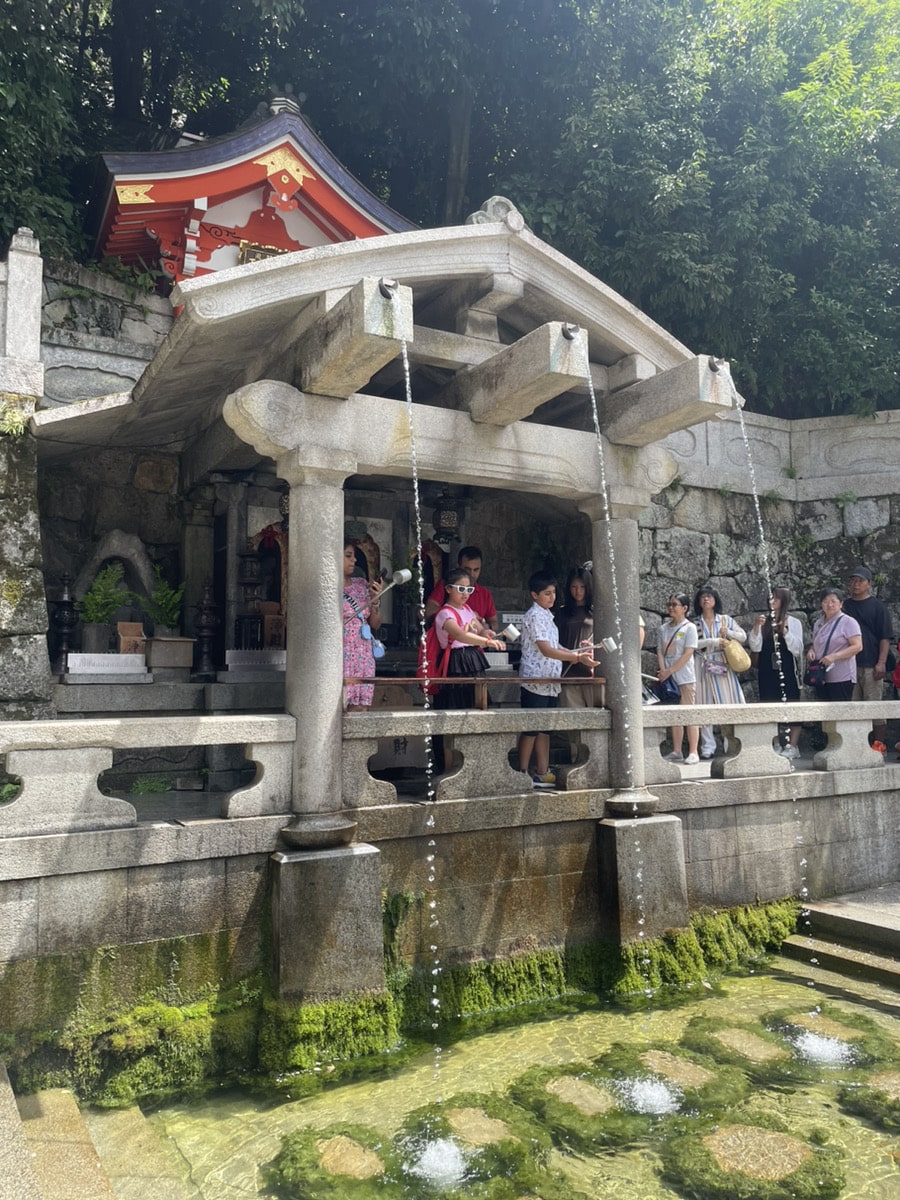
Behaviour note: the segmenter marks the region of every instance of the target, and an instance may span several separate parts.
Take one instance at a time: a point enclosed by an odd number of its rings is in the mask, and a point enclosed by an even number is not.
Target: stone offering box
[[[174,668],[191,668],[193,661],[194,646],[196,639],[180,637],[155,637],[148,640],[147,645],[147,662],[151,669]]]

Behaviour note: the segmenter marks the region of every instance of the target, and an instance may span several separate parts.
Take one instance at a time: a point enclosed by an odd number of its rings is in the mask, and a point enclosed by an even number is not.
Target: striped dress
[[[724,625],[731,637],[743,644],[747,639],[746,633],[731,617],[716,614],[714,626],[708,625],[704,617],[700,616],[696,620],[698,631],[698,649],[695,655],[696,667],[696,699],[698,704],[733,704],[744,703],[745,699],[738,676],[728,667],[723,650],[715,645]],[[717,669],[713,672],[707,669],[707,664],[711,664]],[[724,668],[724,673],[719,672],[718,668]]]

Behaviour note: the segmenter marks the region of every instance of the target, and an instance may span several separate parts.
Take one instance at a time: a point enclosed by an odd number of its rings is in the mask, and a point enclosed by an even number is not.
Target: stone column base
[[[685,863],[681,820],[671,815],[653,815],[633,820],[622,818],[605,818],[598,823],[598,841],[600,872],[601,935],[617,942],[631,942],[642,936],[646,939],[660,937],[667,929],[687,927],[689,920]]]
[[[271,856],[274,871],[273,904],[274,965],[278,998],[289,1001],[318,1000],[373,990],[382,990],[384,986],[380,867],[380,852],[371,845],[356,845],[348,847],[310,851],[277,852]]]

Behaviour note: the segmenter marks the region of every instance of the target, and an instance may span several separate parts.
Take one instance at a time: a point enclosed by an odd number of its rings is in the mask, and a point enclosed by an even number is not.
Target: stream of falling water
[[[441,970],[438,941],[439,917],[435,888],[436,876],[435,802],[433,740],[430,721],[431,699],[426,686],[424,701],[426,796],[426,815],[424,825],[428,835],[426,859],[426,881],[428,889],[425,896],[431,961],[431,1028],[434,1035],[433,1056],[433,1077],[437,1082],[440,1076],[442,1049],[439,1043],[441,1012],[440,988]],[[422,524],[412,387],[407,342],[403,339],[401,345],[411,462],[419,601],[419,646],[428,671],[430,667],[425,654],[426,644],[424,574]]]
[[[624,698],[626,691],[625,661],[617,569],[611,526],[610,504],[603,444],[597,400],[590,366],[589,349],[586,330],[571,330],[565,335],[576,337],[581,350],[584,374],[588,390],[599,466],[600,482],[599,496],[602,504],[600,519],[604,529],[611,576],[613,582],[612,593],[617,662],[620,681],[620,696]],[[649,979],[650,964],[646,947],[646,910],[643,891],[645,866],[637,804],[635,802],[632,813],[633,842],[635,858],[635,877],[638,887],[635,898],[638,908],[638,936],[641,947],[641,959],[647,995],[653,994]],[[634,789],[633,731],[626,718],[618,728],[614,726],[612,733],[621,737],[623,760],[625,765],[626,787],[630,790]]]
[[[763,521],[755,470],[749,438],[743,413],[743,406],[727,361],[716,360],[718,371],[726,378],[730,391],[733,405],[737,412],[748,468],[758,534],[762,569],[766,586],[766,602],[769,607],[769,617],[774,627],[776,615],[772,601],[773,589],[770,571],[769,552]],[[798,855],[799,898],[802,906],[800,920],[805,928],[810,967],[819,965],[813,946],[811,918],[808,906],[809,894],[807,870],[808,864],[805,847],[798,796],[795,790],[792,795],[792,815],[796,832],[794,840]],[[776,666],[780,683],[782,703],[787,703],[788,699],[780,637],[773,640],[775,650]],[[788,758],[790,773],[795,774],[794,759]],[[815,987],[814,981],[810,979],[807,986]],[[786,620],[787,614],[782,612],[781,616]]]

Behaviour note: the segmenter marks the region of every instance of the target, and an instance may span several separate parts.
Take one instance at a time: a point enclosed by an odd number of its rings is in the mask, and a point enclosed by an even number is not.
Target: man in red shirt
[[[482,552],[478,546],[467,546],[460,549],[457,560],[458,566],[467,572],[475,590],[468,599],[467,604],[487,626],[496,632],[498,628],[498,619],[494,602],[489,590],[478,582],[482,566]],[[438,612],[445,599],[445,586],[442,580],[435,587],[426,602],[425,613],[426,621],[430,621]]]

